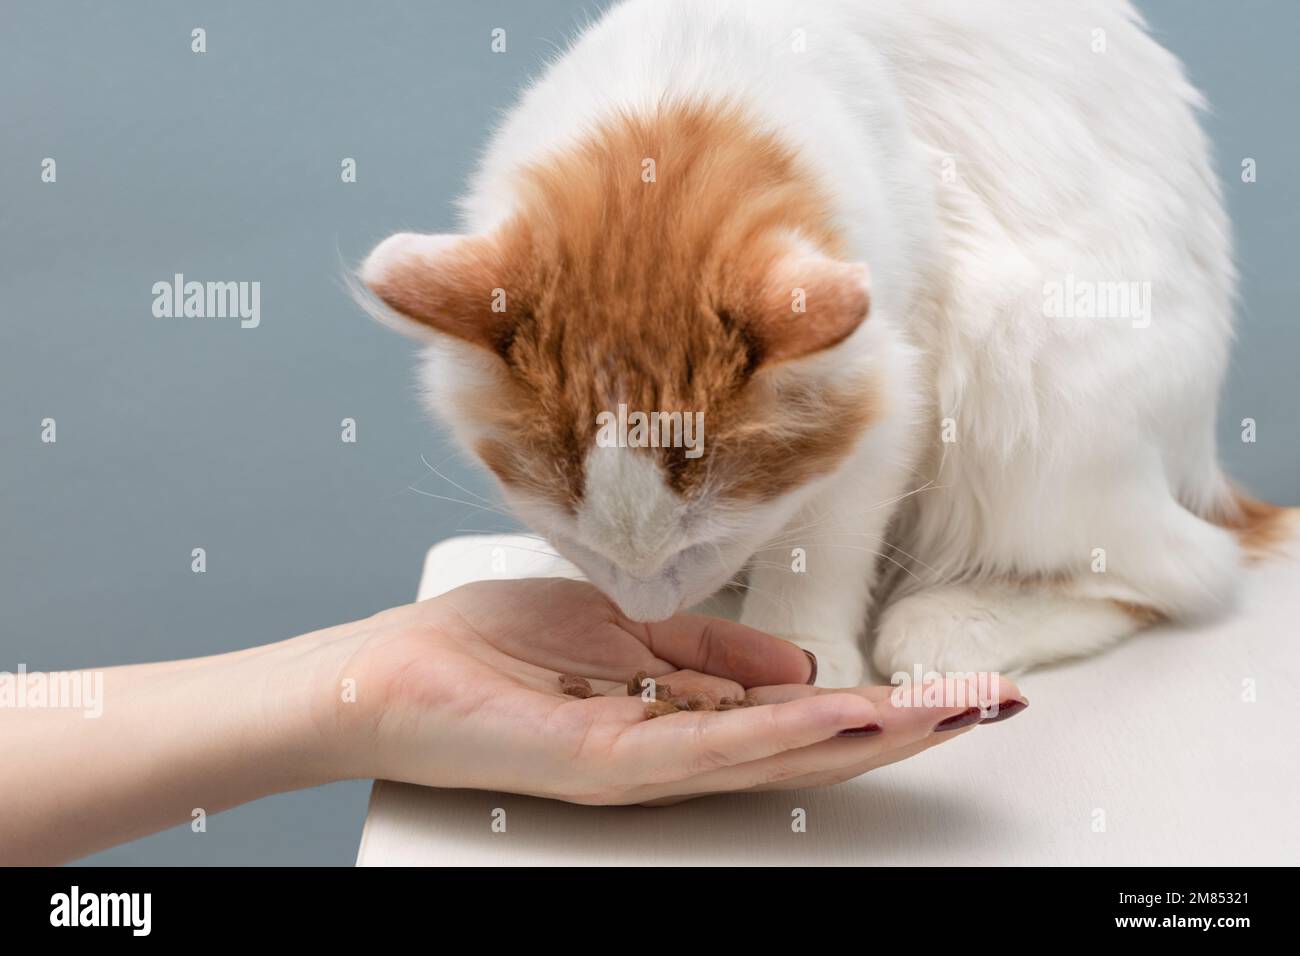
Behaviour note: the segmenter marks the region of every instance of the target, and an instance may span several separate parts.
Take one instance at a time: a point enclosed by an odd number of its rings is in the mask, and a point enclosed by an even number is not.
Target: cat
[[[359,271],[385,316],[430,341],[423,376],[431,406],[498,479],[507,503],[635,621],[659,621],[730,584],[744,589],[742,622],[795,641],[818,657],[822,682],[847,687],[866,678],[868,638],[878,672],[994,670],[1007,673],[1098,650],[1157,620],[1200,618],[1227,609],[1246,554],[1276,538],[1286,512],[1238,494],[1217,465],[1213,423],[1230,344],[1235,283],[1230,228],[1198,115],[1204,101],[1127,0],[628,0],[612,7],[543,72],[495,131],[464,199],[460,234],[396,234],[376,246]],[[701,416],[701,449],[597,440],[598,420],[620,408]]]

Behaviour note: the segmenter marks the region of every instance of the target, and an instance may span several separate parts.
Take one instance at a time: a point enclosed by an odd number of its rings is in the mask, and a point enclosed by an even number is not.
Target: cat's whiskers
[[[784,528],[773,537],[767,540],[758,550],[762,550],[770,546],[788,543],[787,538],[794,535],[798,535],[807,530],[837,519],[831,515],[823,515],[804,525],[792,528]],[[929,490],[942,490],[943,486],[935,484],[932,478],[923,485],[910,491],[878,503],[866,509],[862,514],[868,514],[883,507],[891,506],[913,495]]]
[[[452,485],[459,490],[465,493],[489,506],[495,506],[496,503],[482,496],[451,479],[429,463],[425,455],[421,452],[420,457],[421,461],[431,473]]]
[[[429,472],[465,494],[478,500],[474,501],[438,494],[418,487],[419,480],[408,485],[406,490],[422,496],[457,504],[502,517],[513,522],[517,520],[513,515],[491,500],[454,481],[429,462],[425,455],[421,454],[419,458]]]
[[[873,539],[887,543],[887,538],[884,534],[858,531],[829,531],[800,535],[787,541],[774,541],[755,553],[761,553],[768,550],[775,550],[786,546],[823,543],[825,538],[854,537]],[[935,577],[934,583],[939,583],[945,577],[935,568],[896,544],[888,543],[889,548],[914,562],[932,573]]]
[[[411,484],[407,490],[425,497],[441,500],[466,506],[481,511],[498,515],[514,521],[513,516],[496,508],[426,491]]]
[[[723,586],[722,590],[738,592],[742,589],[762,596],[779,604],[788,610],[793,606],[789,601],[772,592],[741,581],[734,579]]]

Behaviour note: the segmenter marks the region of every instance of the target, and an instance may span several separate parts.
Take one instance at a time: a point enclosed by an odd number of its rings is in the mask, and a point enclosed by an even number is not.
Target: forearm
[[[0,786],[0,864],[51,864],[71,859],[193,819],[195,809],[210,814],[272,793],[318,785],[341,775],[336,746],[313,718],[312,696],[325,692],[318,682],[320,637],[311,635],[278,644],[195,660],[110,668],[90,677],[102,677],[101,714],[48,704],[0,708],[0,737],[5,740]]]
[[[619,618],[593,588],[572,581],[552,580],[473,583],[439,600],[390,609],[369,618],[273,644],[209,658],[107,669],[89,717],[84,708],[0,704],[0,864],[53,864],[86,854],[264,796],[341,779],[380,777],[440,787],[478,787],[592,803],[623,803],[758,786],[789,778],[789,755],[803,754],[798,778],[822,782],[830,771],[889,762],[891,748],[914,746],[919,736],[905,721],[860,741],[830,741],[843,732],[856,737],[874,724],[878,707],[862,692],[820,695],[806,685],[808,661],[795,647],[737,624],[688,615],[647,628]],[[626,694],[626,680],[651,666],[683,691],[696,690],[716,700],[770,684],[778,695],[771,708],[737,708],[731,713],[687,713],[647,722],[643,703]],[[609,693],[576,700],[560,693],[559,676],[583,672],[613,684]]]

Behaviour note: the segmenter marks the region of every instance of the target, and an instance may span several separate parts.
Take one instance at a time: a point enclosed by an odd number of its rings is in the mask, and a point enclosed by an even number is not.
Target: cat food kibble
[[[644,689],[644,682],[652,679],[643,671],[639,671],[627,684],[628,696],[640,696]],[[670,701],[673,696],[670,685],[656,680],[654,698],[658,701]]]
[[[560,675],[558,679],[562,692],[566,695],[581,699],[585,699],[594,696],[595,692],[588,681],[584,678],[574,675]]]
[[[688,695],[680,695],[668,700],[657,700],[646,705],[644,712],[646,720],[682,712],[699,711],[726,711],[758,706],[758,702],[748,693],[741,699],[722,697],[716,704],[705,694],[696,692]]]
[[[757,701],[748,690],[743,697],[721,697],[716,703],[707,694],[700,692],[674,695],[669,684],[655,681],[655,700],[645,704],[644,715],[647,720],[683,712],[726,711],[757,706]],[[644,682],[651,678],[643,671],[639,671],[626,684],[628,696],[640,696],[644,689]],[[580,678],[568,678],[576,683],[587,684]],[[573,693],[566,688],[565,693]]]

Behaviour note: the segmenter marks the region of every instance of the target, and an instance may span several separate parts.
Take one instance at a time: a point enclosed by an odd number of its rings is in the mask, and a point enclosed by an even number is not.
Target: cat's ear
[[[501,260],[496,240],[490,236],[399,233],[384,240],[370,253],[360,268],[360,280],[390,309],[415,324],[404,330],[418,335],[423,330],[432,329],[499,353],[508,341],[514,320],[506,291]]]
[[[747,317],[747,331],[760,347],[762,363],[768,364],[806,356],[833,346],[847,338],[867,317],[870,309],[869,272],[863,263],[848,263],[815,253],[794,253],[777,259],[767,272],[757,305]]]

